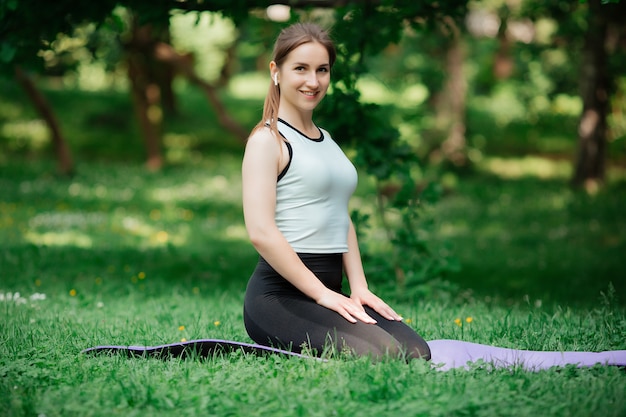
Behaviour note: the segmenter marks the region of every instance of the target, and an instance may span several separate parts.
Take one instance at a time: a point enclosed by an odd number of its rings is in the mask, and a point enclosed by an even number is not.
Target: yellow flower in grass
[[[71,297],[75,297],[77,295],[77,291],[75,289],[71,289],[69,292],[69,294]]]
[[[221,322],[217,320],[213,323],[215,327],[216,325],[216,327],[221,325]]]
[[[159,231],[156,235],[156,241],[159,243],[164,243],[168,241],[169,237],[168,233],[165,231]]]
[[[462,327],[462,320],[460,318],[456,318],[454,321],[454,322],[457,326]]]
[[[141,280],[145,279],[146,275],[145,272],[139,272],[138,277]]]
[[[179,326],[178,329],[179,331],[183,331],[185,330],[185,326],[183,325]]]
[[[181,342],[185,342],[188,340],[185,338],[181,338]]]
[[[473,319],[470,315],[470,317],[466,317],[465,321],[468,323],[470,323],[474,320]]]

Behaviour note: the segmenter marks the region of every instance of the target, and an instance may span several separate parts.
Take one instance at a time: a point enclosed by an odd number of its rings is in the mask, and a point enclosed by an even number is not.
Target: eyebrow
[[[294,66],[310,66],[310,64],[306,63],[299,63],[297,62],[292,65]],[[323,67],[330,67],[330,65],[329,63],[325,63],[320,65],[319,64],[318,68]]]

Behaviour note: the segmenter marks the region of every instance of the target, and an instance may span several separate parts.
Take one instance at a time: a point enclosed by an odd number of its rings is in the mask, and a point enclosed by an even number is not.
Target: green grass
[[[327,363],[275,357],[259,358],[238,353],[204,359],[173,360],[129,359],[119,356],[85,357],[80,350],[100,344],[150,345],[202,338],[220,338],[247,341],[241,309],[245,285],[257,257],[245,237],[240,210],[238,159],[224,155],[218,163],[207,159],[201,164],[169,168],[161,173],[148,173],[138,164],[80,164],[76,178],[64,181],[50,174],[54,169],[52,162],[6,163],[0,166],[0,184],[4,192],[0,206],[0,293],[20,293],[21,301],[0,301],[0,414],[12,416],[41,415],[107,416],[112,415],[322,415],[486,415],[625,415],[626,374],[617,368],[561,369],[530,373],[517,369],[438,372],[419,360],[409,364],[393,360],[373,363],[366,359],[333,359]],[[572,290],[581,283],[561,274],[592,261],[586,240],[595,242],[596,267],[616,256],[593,239],[622,225],[615,201],[607,196],[568,205],[568,230],[587,239],[574,239],[567,234],[543,249],[547,266],[542,270],[528,260],[524,267],[511,263],[546,239],[539,231],[551,229],[563,209],[528,198],[543,191],[547,202],[552,201],[563,187],[530,180],[514,183],[479,177],[462,182],[455,194],[443,200],[439,213],[443,237],[453,240],[467,275],[452,276],[463,291],[448,297],[393,304],[426,339],[450,338],[534,350],[592,350],[625,349],[626,314],[618,294],[610,293],[604,284],[615,277],[601,277],[593,288]],[[588,229],[587,209],[602,216],[601,226]],[[575,265],[570,270],[546,260],[565,256]],[[563,292],[538,304],[534,295],[559,289]],[[559,251],[559,246],[571,241],[574,252]],[[492,256],[476,259],[476,247]],[[517,283],[511,276],[526,277],[521,290]],[[539,225],[524,227],[532,216]],[[619,258],[609,269],[618,274]],[[30,299],[35,294],[45,294],[45,300]],[[525,214],[533,206],[540,214]],[[525,302],[522,293],[533,294]],[[509,279],[497,279],[504,272]],[[602,300],[598,288],[607,294]]]
[[[262,358],[236,353],[204,359],[166,360],[112,356],[87,357],[79,352],[88,347],[104,344],[152,345],[206,337],[250,341],[242,324],[242,302],[246,283],[257,257],[246,237],[241,210],[240,162],[242,145],[231,137],[221,136],[199,93],[188,90],[180,99],[184,115],[165,126],[172,156],[163,172],[149,173],[142,166],[143,150],[127,117],[127,97],[118,93],[89,93],[49,90],[50,99],[57,105],[78,163],[74,178],[58,178],[46,144],[41,150],[30,146],[39,129],[30,110],[17,91],[4,88],[0,109],[3,143],[0,149],[0,402],[0,416],[212,415],[285,416],[376,415],[381,416],[537,416],[626,416],[626,374],[623,369],[604,367],[581,369],[570,367],[531,373],[519,369],[493,370],[478,366],[470,371],[438,372],[425,363],[344,358],[323,363],[306,359]],[[516,159],[502,149],[503,159],[488,154],[476,175],[445,180],[450,190],[435,208],[433,246],[449,244],[463,269],[447,277],[453,285],[413,302],[395,300],[393,291],[380,293],[428,340],[449,338],[532,350],[590,350],[626,349],[626,284],[623,276],[626,248],[626,215],[623,210],[624,182],[615,181],[593,197],[567,189],[568,170],[553,159]],[[253,124],[260,103],[225,97],[227,103],[247,126]],[[366,180],[357,193],[364,205],[373,203]],[[388,288],[375,281],[374,288]]]
[[[626,217],[623,212],[623,199],[626,191],[624,183],[614,183],[599,194],[593,196],[570,190],[562,179],[542,180],[526,178],[504,180],[496,176],[483,174],[470,180],[461,181],[457,189],[436,207],[442,237],[454,246],[453,252],[460,260],[463,269],[450,278],[464,288],[472,289],[481,296],[507,298],[509,302],[519,301],[523,298],[529,298],[534,302],[555,302],[560,304],[592,306],[598,302],[599,296],[611,284],[616,288],[620,304],[625,305],[626,283],[624,276],[626,245]]]

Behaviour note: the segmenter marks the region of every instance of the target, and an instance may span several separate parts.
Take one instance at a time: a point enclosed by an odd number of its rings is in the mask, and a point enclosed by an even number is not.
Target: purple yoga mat
[[[602,352],[552,352],[523,350],[503,348],[456,340],[434,340],[427,342],[431,350],[431,362],[437,370],[445,371],[455,368],[471,368],[471,363],[481,361],[496,368],[520,367],[529,371],[537,371],[554,367],[573,365],[581,367],[589,367],[597,364],[604,365],[626,367],[626,350],[618,350]],[[158,358],[195,356],[203,357],[240,350],[249,353],[259,355],[273,354],[318,360],[322,359],[284,350],[261,345],[226,340],[212,339],[200,339],[170,344],[151,346],[98,346],[82,350],[86,354],[103,354],[121,353],[130,357],[135,356],[145,356]]]
[[[503,348],[456,340],[435,340],[427,342],[431,350],[431,362],[440,370],[447,370],[460,367],[469,368],[469,363],[482,361],[498,368],[520,367],[529,371],[537,371],[559,366],[574,365],[581,367],[589,367],[597,364],[626,367],[626,350],[619,350],[600,352],[559,352],[533,351]]]

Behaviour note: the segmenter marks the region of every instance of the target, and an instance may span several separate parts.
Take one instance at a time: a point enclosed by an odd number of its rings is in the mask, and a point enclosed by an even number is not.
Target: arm
[[[388,320],[393,320],[400,321],[403,319],[398,314],[381,299],[374,294],[369,290],[362,264],[355,228],[350,220],[348,235],[348,252],[344,253],[343,258],[344,269],[347,276],[351,292],[351,298],[361,305],[368,305]]]
[[[281,154],[281,146],[268,129],[260,129],[251,135],[246,146],[242,167],[244,220],[251,242],[259,253],[279,274],[320,305],[335,311],[351,322],[361,321],[371,323],[376,322],[366,314],[361,304],[356,303],[351,299],[328,289],[302,262],[277,227],[274,219],[276,203],[276,184],[283,156],[288,155],[285,148]]]

